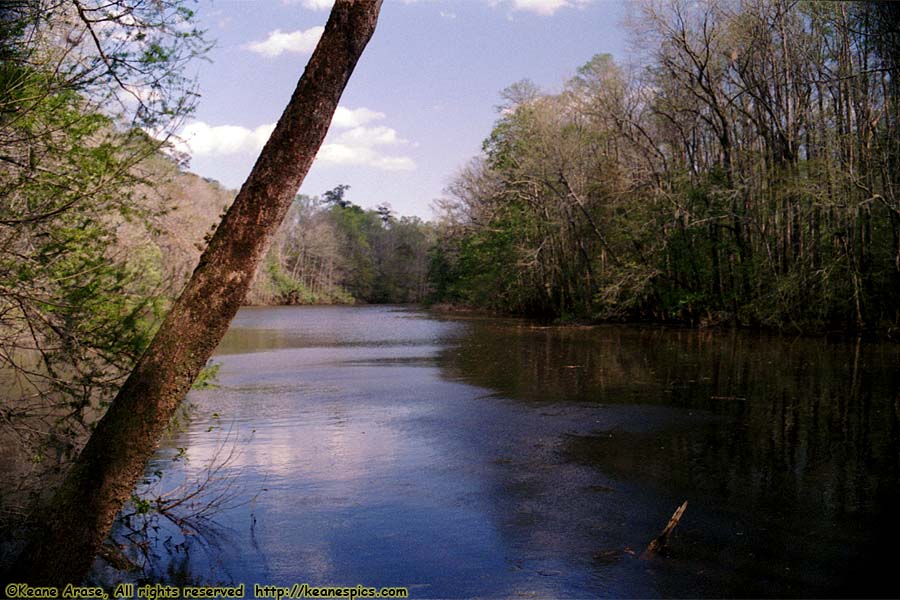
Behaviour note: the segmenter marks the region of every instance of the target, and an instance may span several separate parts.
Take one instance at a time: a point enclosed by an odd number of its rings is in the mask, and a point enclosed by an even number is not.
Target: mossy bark
[[[303,74],[290,101],[246,181],[201,258],[198,267],[150,345],[100,422],[43,516],[39,527],[7,577],[40,585],[63,585],[82,581],[118,513],[131,494],[166,425],[225,332],[244,299],[255,271],[320,147],[347,82],[376,25],[382,0],[337,0],[320,41]]]

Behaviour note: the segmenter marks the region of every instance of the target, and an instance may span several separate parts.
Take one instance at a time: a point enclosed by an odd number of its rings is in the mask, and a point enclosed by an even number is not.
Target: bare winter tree
[[[123,507],[167,423],[223,335],[244,298],[254,274],[319,149],[349,77],[375,29],[382,0],[337,0],[322,36],[291,99],[243,187],[216,232],[186,288],[166,318],[157,335],[128,378],[43,514],[35,532],[11,572],[21,581],[44,585],[59,585],[82,580],[109,530],[118,511]]]

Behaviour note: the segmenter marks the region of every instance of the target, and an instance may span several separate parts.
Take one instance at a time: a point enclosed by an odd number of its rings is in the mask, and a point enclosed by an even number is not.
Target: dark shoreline
[[[794,338],[821,338],[838,341],[860,340],[870,342],[900,342],[900,331],[886,330],[792,330],[754,325],[739,324],[732,320],[719,321],[709,324],[693,324],[689,322],[673,320],[667,321],[644,319],[606,319],[574,318],[568,319],[558,318],[548,319],[518,314],[507,313],[481,308],[449,303],[438,303],[431,305],[423,304],[419,305],[425,310],[441,314],[445,314],[502,318],[518,318],[538,323],[545,326],[566,327],[582,327],[615,326],[619,325],[657,327],[694,331],[715,331],[719,332],[732,331],[755,332]]]

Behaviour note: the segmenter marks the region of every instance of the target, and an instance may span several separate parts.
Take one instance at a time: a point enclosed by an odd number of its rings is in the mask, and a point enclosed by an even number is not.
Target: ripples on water
[[[900,495],[900,375],[897,346],[842,343],[754,334],[627,327],[542,327],[518,320],[443,317],[396,307],[243,308],[218,350],[220,388],[191,394],[200,414],[186,431],[165,443],[147,473],[162,469],[170,486],[202,475],[209,460],[232,445],[237,452],[220,475],[234,487],[230,509],[219,511],[202,544],[172,527],[162,529],[150,577],[176,582],[308,583],[326,585],[408,586],[413,597],[751,596],[896,595],[891,548],[900,530],[896,508]],[[684,499],[690,503],[667,556],[649,561],[635,559]],[[183,447],[189,460],[171,461]]]

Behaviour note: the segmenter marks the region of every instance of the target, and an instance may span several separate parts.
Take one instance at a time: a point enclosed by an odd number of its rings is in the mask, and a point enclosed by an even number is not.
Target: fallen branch
[[[658,536],[650,542],[640,558],[644,560],[648,559],[661,552],[665,549],[672,533],[682,517],[689,503],[685,500],[676,510],[666,526]]]

